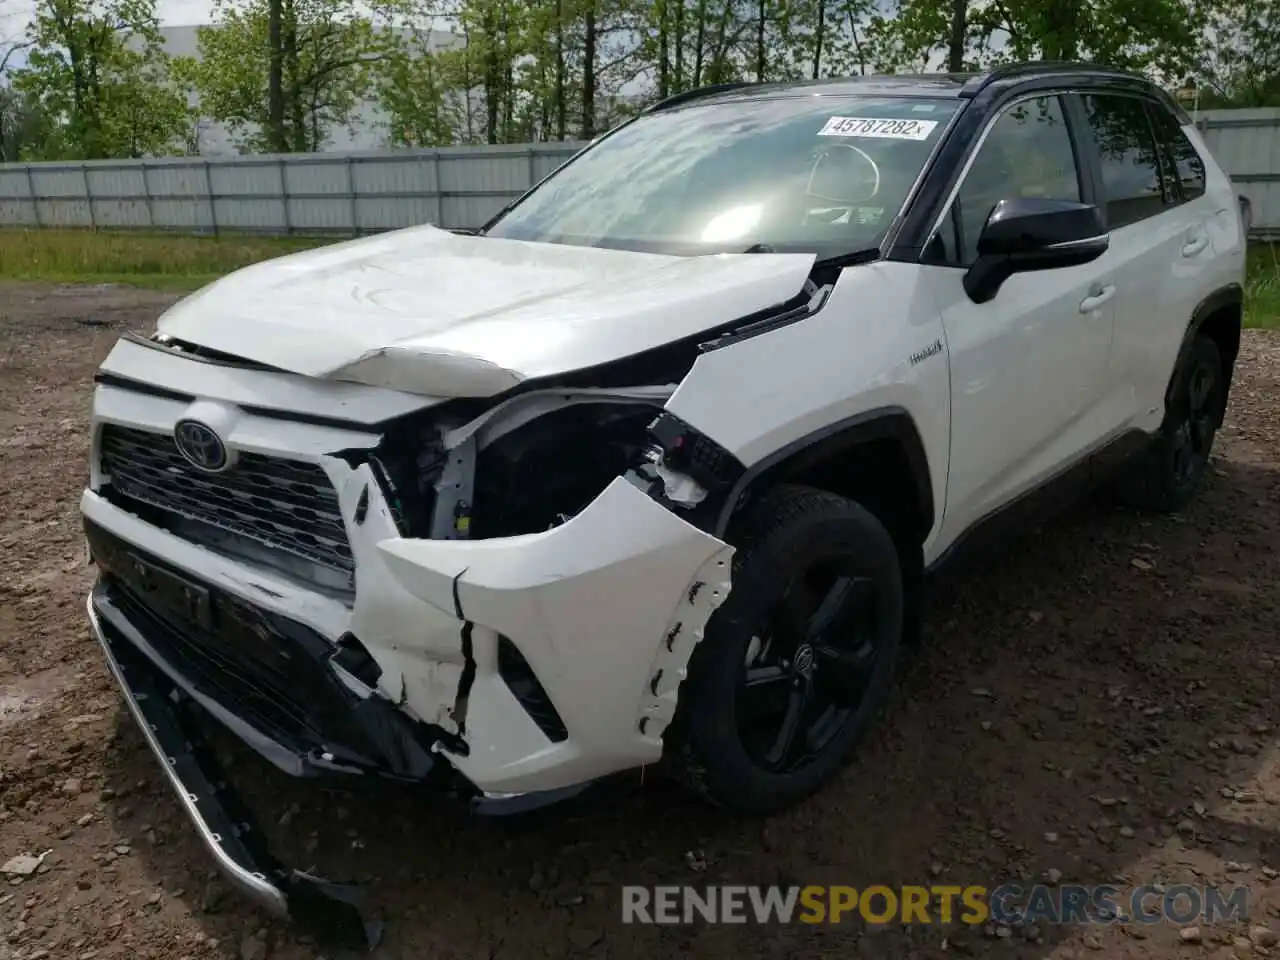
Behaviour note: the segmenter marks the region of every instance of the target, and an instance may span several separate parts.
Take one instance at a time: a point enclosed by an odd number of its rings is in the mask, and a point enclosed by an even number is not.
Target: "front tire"
[[[669,759],[678,777],[703,799],[734,814],[755,815],[776,811],[809,796],[839,773],[880,711],[888,694],[901,643],[904,597],[902,574],[893,539],[876,517],[857,503],[811,488],[782,485],[749,511],[737,529],[732,589],[694,653],[670,736]]]
[[[1207,471],[1213,443],[1223,415],[1226,382],[1221,353],[1212,339],[1201,335],[1193,341],[1185,367],[1175,384],[1161,432],[1144,456],[1120,477],[1116,484],[1117,498],[1124,504],[1145,511],[1168,513],[1183,509],[1196,494]]]

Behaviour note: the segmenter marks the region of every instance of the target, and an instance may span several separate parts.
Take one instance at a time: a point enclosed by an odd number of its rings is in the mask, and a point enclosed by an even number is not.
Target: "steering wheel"
[[[816,151],[805,189],[806,195],[835,205],[850,206],[867,202],[878,194],[881,184],[880,170],[870,155],[860,148],[846,143],[836,143],[824,146]]]

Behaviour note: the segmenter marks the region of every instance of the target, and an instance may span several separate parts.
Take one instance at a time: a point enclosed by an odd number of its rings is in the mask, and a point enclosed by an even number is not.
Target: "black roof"
[[[1036,79],[1059,77],[1076,82],[1098,80],[1154,91],[1158,89],[1141,75],[1091,63],[1042,61],[1007,65],[979,74],[951,74],[947,73],[875,75],[773,83],[731,83],[708,86],[676,94],[649,107],[646,112],[654,112],[692,102],[728,102],[739,100],[821,95],[852,95],[971,98],[992,84],[1013,85]]]

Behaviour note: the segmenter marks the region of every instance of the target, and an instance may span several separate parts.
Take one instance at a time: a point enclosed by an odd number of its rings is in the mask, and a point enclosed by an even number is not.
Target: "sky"
[[[211,22],[212,4],[209,0],[158,0],[158,12],[163,25],[183,25],[206,24]],[[20,39],[32,15],[35,5],[33,0],[0,0],[0,58],[8,42]],[[10,66],[14,66],[19,58],[10,59]]]

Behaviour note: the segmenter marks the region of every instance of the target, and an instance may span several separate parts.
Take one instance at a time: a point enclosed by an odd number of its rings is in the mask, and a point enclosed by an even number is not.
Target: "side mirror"
[[[965,275],[963,282],[967,294],[976,304],[989,301],[1009,277],[1016,273],[1080,265],[1095,260],[1109,248],[1109,237],[1100,211],[1096,206],[1077,202],[1036,198],[1003,199],[994,207],[978,239],[977,246],[978,257]]]

